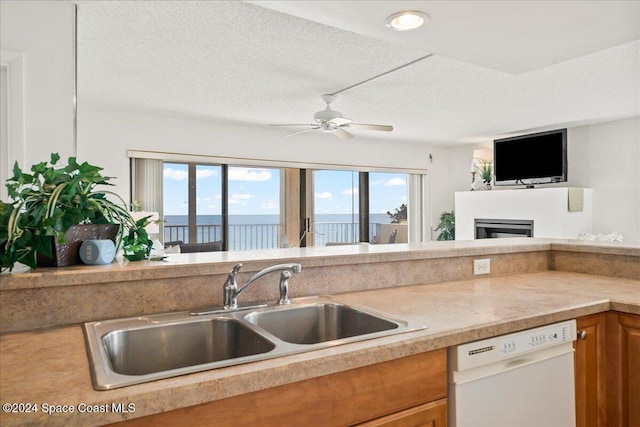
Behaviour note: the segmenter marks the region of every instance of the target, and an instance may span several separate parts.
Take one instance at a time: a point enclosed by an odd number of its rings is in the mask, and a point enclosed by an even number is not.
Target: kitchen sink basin
[[[104,390],[166,378],[190,373],[259,360],[275,349],[277,344],[264,335],[255,331],[253,326],[229,316],[211,316],[195,318],[185,313],[172,313],[166,314],[84,323],[85,338],[94,388]]]
[[[398,323],[340,304],[330,303],[314,304],[277,310],[253,312],[245,316],[245,320],[261,328],[285,342],[299,344],[313,344],[336,340],[390,330],[398,328]]]
[[[110,332],[102,338],[113,370],[118,373],[128,375],[142,375],[199,365],[263,353],[273,350],[276,345],[234,319],[214,318],[213,319],[127,330],[118,330]]]
[[[94,389],[104,390],[202,371],[269,359],[423,328],[410,325],[404,321],[360,307],[341,303],[331,297],[311,297],[291,300],[290,305],[275,305],[262,308],[171,313],[85,323],[84,332]]]

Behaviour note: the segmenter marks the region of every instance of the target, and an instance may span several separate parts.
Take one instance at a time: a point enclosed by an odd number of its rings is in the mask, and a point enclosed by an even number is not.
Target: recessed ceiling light
[[[402,11],[390,15],[385,21],[386,26],[397,31],[407,31],[417,29],[430,19],[426,13],[418,11]]]

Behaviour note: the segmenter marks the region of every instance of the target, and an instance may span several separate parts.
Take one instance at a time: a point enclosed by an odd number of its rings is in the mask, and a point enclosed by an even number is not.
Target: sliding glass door
[[[170,163],[165,162],[163,170],[163,190],[164,240],[165,244],[171,242],[180,242],[189,243],[189,168],[188,164]]]
[[[371,241],[378,244],[391,243],[408,243],[408,224],[407,205],[408,201],[407,174],[374,172],[369,172],[369,217],[371,229]]]
[[[300,170],[285,174],[285,169],[273,168],[164,162],[163,198],[165,243],[180,242],[187,244],[217,244],[216,248],[233,251],[267,249],[298,245],[328,246],[361,243],[383,244],[407,242],[407,174],[337,170],[315,170],[309,176],[311,185],[303,185]],[[285,201],[313,208],[304,210],[287,205]]]
[[[359,203],[358,199],[359,189],[359,181],[358,172],[352,171],[318,170],[313,172],[314,200],[314,210],[311,230],[314,234],[314,246],[322,246],[355,243],[360,241],[359,228]]]
[[[170,163],[164,162],[163,198],[165,243],[201,244],[216,243],[216,249],[241,250],[270,249],[279,247],[279,241],[281,224],[280,215],[280,169],[257,168],[217,165]],[[213,246],[207,245],[200,248],[209,249]],[[195,246],[192,250],[197,251],[199,247]]]
[[[229,232],[228,249],[234,250],[270,249],[279,247],[279,241],[281,224],[280,207],[280,169],[275,169],[240,167],[228,167],[228,228]]]
[[[193,165],[190,167],[195,168],[195,203],[191,202],[190,205],[195,205],[195,218],[190,217],[190,224],[195,224],[195,227],[191,227],[192,232],[191,236],[195,238],[196,243],[209,243],[218,242],[222,248],[223,235],[222,220],[222,167],[219,165]],[[194,241],[192,237],[189,241]]]
[[[317,170],[313,172],[314,204],[313,220],[314,246],[326,246],[350,244],[365,242],[377,244],[400,243],[407,243],[407,174],[374,172]]]

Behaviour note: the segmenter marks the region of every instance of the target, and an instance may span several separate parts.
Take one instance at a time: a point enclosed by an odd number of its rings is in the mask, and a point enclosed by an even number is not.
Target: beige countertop
[[[82,329],[79,325],[0,336],[0,399],[2,404],[11,403],[38,404],[39,411],[35,413],[1,413],[0,418],[2,426],[32,424],[63,425],[99,425],[189,406],[406,356],[435,349],[613,309],[640,315],[640,280],[634,280],[558,271],[532,273],[347,293],[336,295],[339,301],[362,305],[426,327],[422,330],[269,360],[213,370],[107,391],[96,391],[92,387]],[[69,405],[75,412],[49,415],[42,411],[44,405]],[[135,405],[135,412],[115,413],[110,410],[112,404]],[[88,408],[103,412],[79,412]],[[579,247],[588,250],[588,244]]]
[[[487,239],[464,241],[444,241],[404,244],[382,245],[363,244],[325,247],[293,248],[266,250],[191,253],[170,255],[165,261],[145,261],[131,262],[121,258],[110,264],[89,266],[85,265],[70,266],[63,268],[41,268],[20,274],[0,275],[0,290],[63,287],[110,282],[175,278],[200,275],[225,274],[238,262],[250,262],[257,265],[282,261],[304,262],[305,268],[396,261],[419,260],[520,252],[563,251],[640,257],[640,247],[613,242],[534,238],[515,238],[511,239]]]

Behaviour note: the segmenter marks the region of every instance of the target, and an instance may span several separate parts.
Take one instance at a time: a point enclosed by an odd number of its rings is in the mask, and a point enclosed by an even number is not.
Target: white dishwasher
[[[575,427],[574,361],[573,342],[576,338],[576,324],[575,319],[555,324],[457,346],[449,348],[449,376],[448,405],[449,427]]]

